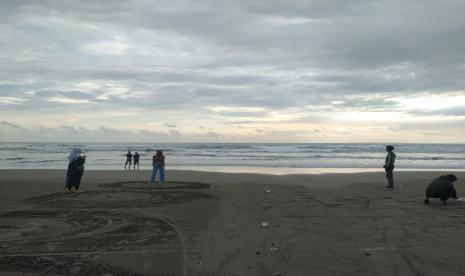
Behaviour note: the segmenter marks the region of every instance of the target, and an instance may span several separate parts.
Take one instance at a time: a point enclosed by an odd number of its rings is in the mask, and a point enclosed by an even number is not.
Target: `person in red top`
[[[150,179],[150,183],[153,183],[155,180],[157,172],[158,170],[160,173],[160,182],[163,183],[165,182],[164,170],[165,164],[165,156],[164,156],[162,151],[161,150],[157,150],[155,155],[153,157],[153,163],[152,161],[153,168]]]

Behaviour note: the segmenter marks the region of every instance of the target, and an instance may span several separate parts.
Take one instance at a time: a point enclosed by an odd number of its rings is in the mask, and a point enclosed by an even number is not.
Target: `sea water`
[[[128,150],[140,153],[140,169],[151,169],[151,159],[157,148],[163,150],[166,157],[167,169],[178,169],[211,171],[269,173],[275,174],[298,173],[357,172],[382,170],[386,154],[384,144],[299,144],[266,143],[261,144],[221,143],[23,143],[1,142],[0,147],[0,169],[67,169],[67,157],[72,148],[78,147],[82,149],[87,156],[86,169],[99,170],[124,170],[125,156]],[[465,144],[398,144],[395,151],[397,155],[396,170],[465,170]]]

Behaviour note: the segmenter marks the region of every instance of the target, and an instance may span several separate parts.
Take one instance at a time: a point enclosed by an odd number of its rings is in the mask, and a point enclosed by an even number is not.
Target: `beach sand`
[[[65,170],[0,170],[0,275],[131,275],[465,275],[465,202],[451,200],[445,207],[436,199],[428,205],[423,204],[425,186],[442,172],[396,172],[396,189],[387,191],[383,172],[371,173],[316,175],[283,175],[233,174],[185,171],[167,171],[167,184],[147,184],[148,171],[85,171],[81,186],[85,192],[75,194],[64,191]],[[455,185],[459,196],[465,195],[465,173],[455,173],[460,180]]]

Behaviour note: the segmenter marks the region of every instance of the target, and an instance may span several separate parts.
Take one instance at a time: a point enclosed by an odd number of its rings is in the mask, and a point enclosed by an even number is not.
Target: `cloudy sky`
[[[441,142],[460,143],[465,141],[465,1],[401,0],[368,1],[364,0],[286,0],[116,1],[14,1],[0,0],[0,141],[129,141],[264,142]]]

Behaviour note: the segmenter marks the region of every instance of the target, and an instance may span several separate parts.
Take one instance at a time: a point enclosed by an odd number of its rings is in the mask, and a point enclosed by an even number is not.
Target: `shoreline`
[[[212,184],[241,184],[245,183],[254,184],[300,185],[313,188],[328,188],[346,186],[356,183],[367,183],[384,185],[386,181],[384,169],[374,172],[340,173],[312,174],[287,174],[283,175],[252,173],[234,173],[203,171],[179,170],[166,170],[165,175],[167,182],[174,181],[182,181],[187,182],[191,181]],[[137,181],[141,182],[148,181],[151,171],[147,170],[85,170],[81,184],[85,185],[86,181],[92,184],[99,184],[110,181]],[[20,172],[22,179],[30,181],[37,180],[43,181],[44,173],[49,180],[56,182],[63,182],[66,175],[66,169],[11,169],[13,170],[0,169],[0,184],[9,180],[17,180],[18,176],[18,172]],[[424,181],[426,185],[435,178],[443,174],[453,173],[458,177],[457,186],[465,179],[465,171],[445,171],[394,171],[395,182],[416,181]]]
[[[183,171],[205,173],[215,173],[238,174],[249,174],[272,175],[278,176],[293,175],[317,175],[340,174],[350,174],[371,173],[384,172],[384,168],[282,168],[260,167],[250,167],[252,168],[244,167],[205,167],[205,169],[200,168],[182,167],[174,167],[169,166],[164,170],[174,172]],[[396,168],[394,172],[412,173],[415,172],[450,172],[465,173],[465,169],[423,168]],[[0,168],[0,173],[3,171],[53,171],[68,170],[65,168],[11,168],[5,167],[7,168]],[[113,169],[105,168],[89,169],[85,168],[85,171],[98,171],[102,172],[111,171],[116,172],[121,171],[125,171],[124,168]],[[138,170],[125,170],[128,171],[143,171],[147,172],[151,171],[151,167],[146,166],[142,167]],[[272,173],[275,169],[279,171],[279,173]]]

